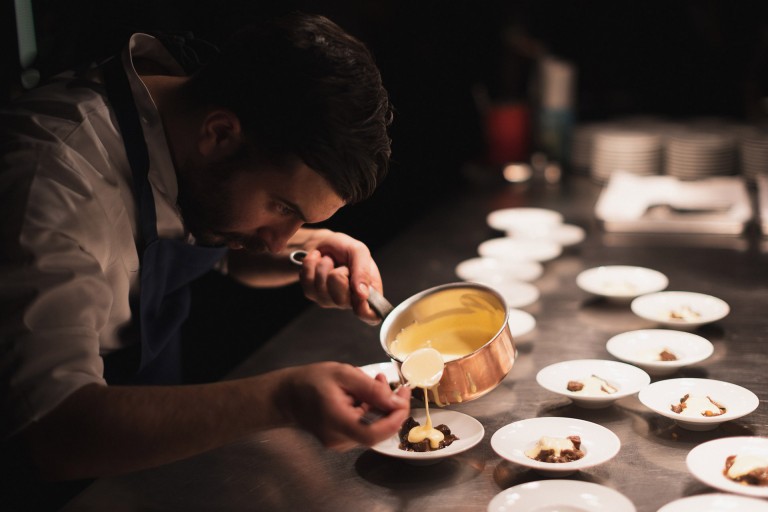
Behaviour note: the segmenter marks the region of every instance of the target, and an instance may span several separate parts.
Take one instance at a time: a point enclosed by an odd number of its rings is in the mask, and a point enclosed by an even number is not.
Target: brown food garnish
[[[555,449],[541,450],[533,459],[538,461],[552,463],[563,463],[578,460],[584,457],[584,452],[580,448],[581,443],[580,436],[575,435],[566,437],[575,445],[573,450],[569,449],[561,450],[559,456],[555,456]]]
[[[758,486],[768,486],[768,466],[764,467],[756,468],[746,474],[733,478],[728,475],[728,471],[733,465],[737,455],[731,455],[726,458],[725,465],[723,472],[724,475],[731,480],[745,485]]]
[[[701,415],[707,417],[712,417],[721,415],[726,412],[726,408],[713,400],[710,396],[705,397],[714,405],[719,409],[719,413],[715,413],[711,411],[707,410],[701,412]],[[676,413],[681,414],[687,407],[687,401],[689,397],[689,394],[685,394],[680,400],[680,404],[673,404],[670,406],[672,411]]]
[[[450,428],[444,424],[437,425],[434,428],[444,434],[444,438],[435,449],[432,448],[428,439],[415,443],[408,441],[408,434],[412,428],[420,426],[420,424],[411,416],[403,423],[398,434],[400,442],[398,447],[404,451],[425,452],[438,450],[450,445],[454,441],[459,439],[456,435],[452,434]]]
[[[674,361],[678,359],[676,355],[668,350],[669,349],[664,349],[659,355],[661,361]]]
[[[583,382],[572,380],[568,382],[567,386],[567,390],[573,392],[580,391],[582,390],[584,386]]]

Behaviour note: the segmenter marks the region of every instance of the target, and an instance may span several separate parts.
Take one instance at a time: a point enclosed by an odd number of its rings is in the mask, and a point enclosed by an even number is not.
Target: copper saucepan
[[[439,285],[416,294],[394,307],[374,289],[370,289],[369,303],[383,321],[380,331],[381,346],[393,362],[402,378],[400,368],[407,353],[393,349],[393,344],[403,331],[414,325],[443,325],[448,329],[473,327],[472,323],[481,324],[481,332],[474,332],[475,342],[471,351],[447,358],[443,375],[438,385],[429,390],[431,400],[439,406],[473,400],[493,390],[511,370],[517,355],[512,335],[508,324],[509,312],[505,300],[496,290],[478,283],[462,282]],[[301,265],[306,251],[294,251],[290,256],[295,265]],[[481,317],[484,322],[476,322]]]
[[[396,339],[403,330],[415,324],[427,324],[434,322],[466,326],[478,319],[477,314],[486,315],[493,320],[483,321],[483,340],[474,350],[446,361],[444,373],[438,385],[429,390],[430,400],[440,406],[468,401],[483,396],[497,387],[513,366],[517,353],[508,323],[509,313],[505,300],[496,290],[478,283],[461,282],[445,284],[420,292],[398,305],[384,318],[380,332],[380,344],[399,370],[406,354],[393,349],[397,344]]]

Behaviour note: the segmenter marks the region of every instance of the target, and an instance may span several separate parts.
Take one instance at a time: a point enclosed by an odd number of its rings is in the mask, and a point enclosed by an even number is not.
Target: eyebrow
[[[302,210],[299,205],[291,201],[281,197],[277,199],[284,203],[295,212],[298,217],[305,223],[309,223],[306,216]]]

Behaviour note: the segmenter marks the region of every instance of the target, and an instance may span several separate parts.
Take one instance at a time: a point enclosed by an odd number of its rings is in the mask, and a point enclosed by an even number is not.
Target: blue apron
[[[132,171],[138,213],[140,269],[140,298],[131,301],[132,316],[139,329],[141,344],[104,357],[105,367],[105,378],[109,384],[175,384],[181,382],[181,327],[189,313],[191,298],[189,284],[210,270],[227,252],[227,247],[208,247],[191,245],[181,240],[159,238],[157,233],[155,204],[151,186],[148,179],[149,157],[139,117],[120,57],[111,59],[103,68],[107,95],[114,108]]]

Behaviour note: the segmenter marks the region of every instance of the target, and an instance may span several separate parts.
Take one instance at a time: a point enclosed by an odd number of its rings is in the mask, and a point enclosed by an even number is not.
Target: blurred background
[[[282,1],[234,0],[196,1],[176,0],[31,0],[38,49],[33,66],[45,77],[81,63],[118,52],[132,31],[161,31],[192,35],[215,45],[222,43],[232,31],[259,18],[295,9],[326,15],[369,46],[378,62],[397,114],[392,128],[393,160],[390,175],[371,200],[344,209],[328,225],[366,241],[373,251],[436,206],[461,193],[465,186],[491,186],[505,160],[525,160],[549,143],[542,133],[543,113],[567,116],[567,124],[596,122],[630,116],[655,116],[667,119],[717,118],[759,125],[768,117],[768,2],[729,0],[606,1],[528,0],[419,1],[389,0]],[[222,332],[222,326],[196,325],[194,331],[204,337],[227,335],[245,340],[231,359],[250,349],[256,328],[266,336],[303,305],[295,289],[273,291],[267,296],[241,289],[212,277],[200,285],[208,297],[233,296],[238,308],[215,300],[197,306],[201,311],[216,312],[220,318],[248,311],[254,319],[245,331]],[[4,2],[2,79],[4,99],[13,98],[21,89],[13,2]],[[513,148],[494,148],[491,119],[495,114],[511,116],[515,127]],[[199,381],[224,372],[231,363],[218,356],[208,359],[205,375],[192,372]],[[291,304],[284,313],[263,318],[253,313],[278,300]],[[568,159],[562,156],[563,178],[570,172]]]

